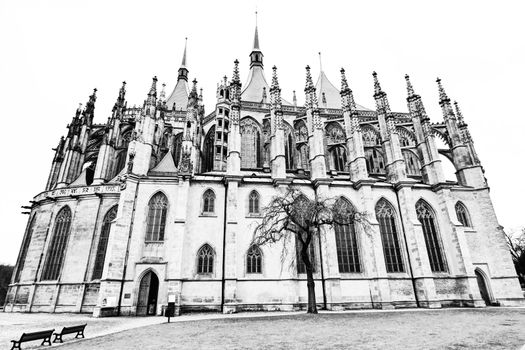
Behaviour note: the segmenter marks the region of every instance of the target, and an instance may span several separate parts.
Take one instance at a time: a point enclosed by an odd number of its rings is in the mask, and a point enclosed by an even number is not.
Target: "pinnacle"
[[[407,87],[408,97],[411,97],[415,95],[415,93],[408,74],[405,74],[405,78]]]

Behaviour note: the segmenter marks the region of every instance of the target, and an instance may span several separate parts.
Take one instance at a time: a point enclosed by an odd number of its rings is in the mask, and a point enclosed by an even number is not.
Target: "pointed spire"
[[[178,71],[178,80],[184,79],[182,80],[188,81],[188,70],[186,67],[187,47],[187,36],[185,39],[185,45],[181,65]]]
[[[125,90],[126,83],[127,82],[123,81],[122,86],[119,91],[119,94],[112,111],[115,112],[120,108],[123,108],[125,105],[125,98],[126,88]]]
[[[232,83],[238,83],[240,84],[239,66],[239,61],[236,59],[234,62],[234,67],[232,79]]]
[[[152,79],[152,84],[150,89],[148,93],[148,97],[146,101],[147,104],[150,104],[154,106],[156,104],[157,96],[156,83],[157,85],[157,78],[155,75]]]
[[[355,110],[356,112],[356,106],[352,91],[349,87],[346,76],[344,68],[341,68],[340,73],[341,71],[341,90],[340,92],[342,104],[341,103],[343,110],[354,112]]]
[[[306,71],[306,81],[305,92],[308,92],[309,90],[314,88],[314,87],[310,70],[310,66],[308,65],[305,67]]]
[[[318,52],[319,57],[320,71],[321,72],[323,71],[322,66],[321,52]]]
[[[293,104],[296,108],[297,105],[297,101],[296,92],[297,91],[293,90]]]
[[[257,11],[255,12],[256,18],[256,22],[254,38],[253,51],[260,51],[259,43],[258,30],[257,16],[258,12]]]
[[[160,98],[161,100],[165,100],[166,96],[165,89],[166,84],[164,82],[162,85],[162,89],[160,94]]]
[[[250,68],[257,66],[263,67],[263,55],[260,49],[259,39],[258,32],[257,17],[256,18],[256,22],[253,47],[251,54],[250,52]],[[257,15],[257,11],[256,14]]]
[[[272,107],[280,110],[282,107],[281,93],[280,95],[281,90],[279,86],[277,74],[277,67],[274,65],[272,69],[273,71],[272,78],[272,82],[270,90],[270,100]]]
[[[383,93],[382,92],[381,87],[377,77],[377,73],[374,71],[372,75],[373,75],[374,83],[374,91],[375,95]]]
[[[465,124],[464,119],[462,113],[460,109],[457,101],[454,101],[454,104],[456,112],[457,119],[460,127],[461,126],[467,125]]]
[[[349,90],[350,90],[348,84],[347,79],[346,77],[344,68],[341,68],[340,73],[341,71],[341,93],[346,92]]]
[[[187,39],[188,39],[186,36],[185,40],[185,44],[183,56],[181,64],[181,68],[186,68],[186,60],[187,44]]]
[[[441,83],[441,79],[438,77],[436,80],[436,81],[438,85],[439,96],[440,100],[440,104],[445,103],[449,103],[450,101]]]
[[[83,112],[84,119],[84,123],[88,124],[86,125],[91,125],[94,117],[94,113],[96,98],[96,94],[97,90],[98,89],[94,88],[93,93],[89,98],[89,99]]]
[[[378,113],[386,113],[390,112],[389,101],[388,103],[387,94],[383,91],[382,90],[379,81],[377,77],[377,73],[374,71],[372,75],[373,75],[374,83],[374,98],[376,101],[376,106]]]
[[[274,65],[272,68],[273,73],[272,76],[272,82],[271,86],[270,91],[272,91],[276,89],[279,89],[279,85],[277,75],[277,67]]]
[[[407,91],[408,95],[409,98],[415,96],[415,93],[408,74],[405,74],[405,78],[407,87]]]

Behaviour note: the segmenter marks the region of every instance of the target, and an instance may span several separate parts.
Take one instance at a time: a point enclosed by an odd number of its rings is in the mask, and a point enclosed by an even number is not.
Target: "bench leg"
[[[51,336],[47,338],[44,338],[44,339],[41,345],[46,345],[46,343],[48,343],[47,345],[51,346],[52,345],[51,342]]]
[[[11,349],[12,350],[19,349],[19,350],[21,349],[20,345],[21,343],[16,341],[12,341],[13,345]]]
[[[84,331],[82,330],[83,331],[79,331],[75,337],[76,338],[78,338],[80,335],[83,339],[84,337]]]
[[[55,340],[54,338],[53,343],[55,343],[59,341],[60,343],[64,342],[62,340],[62,335],[60,334],[55,334]]]

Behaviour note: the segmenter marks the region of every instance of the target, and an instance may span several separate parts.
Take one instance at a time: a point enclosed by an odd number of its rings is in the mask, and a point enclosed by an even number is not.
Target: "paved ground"
[[[33,315],[21,314],[24,318],[41,317],[42,321],[49,322],[56,316],[55,322],[61,319],[73,323],[86,319],[89,323],[86,333],[91,338],[78,341],[67,340],[61,349],[89,349],[102,348],[147,350],[152,349],[419,349],[520,349],[525,343],[525,308],[490,308],[485,309],[445,309],[441,310],[369,311],[337,313],[333,312],[313,316],[300,313],[247,313],[232,315],[208,314],[189,315],[176,318],[172,324],[150,324],[165,322],[165,318],[113,318],[95,319],[78,315],[53,315],[41,314]],[[0,313],[0,348],[5,345],[3,331],[8,319]],[[24,325],[19,324],[6,326],[9,332]],[[140,327],[124,331],[117,331],[127,327]]]

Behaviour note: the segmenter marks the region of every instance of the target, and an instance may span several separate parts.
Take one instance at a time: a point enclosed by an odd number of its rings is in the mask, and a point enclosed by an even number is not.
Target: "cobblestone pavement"
[[[75,341],[70,335],[60,347],[64,349],[93,349],[100,348],[123,349],[285,349],[468,349],[520,349],[525,343],[525,308],[503,308],[420,310],[325,312],[313,316],[302,313],[243,313],[231,315],[213,314],[191,314],[173,318],[171,324],[167,324],[164,317],[139,317],[93,318],[85,315],[69,314],[12,314],[0,313],[0,349],[9,344],[9,340],[20,335],[24,330],[29,331],[52,327],[58,329],[62,326],[87,322],[86,339]],[[38,348],[36,344],[24,349]]]

